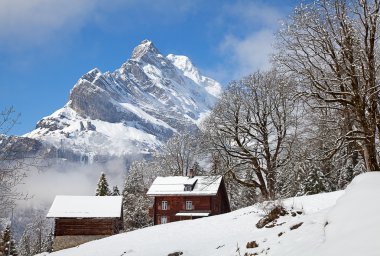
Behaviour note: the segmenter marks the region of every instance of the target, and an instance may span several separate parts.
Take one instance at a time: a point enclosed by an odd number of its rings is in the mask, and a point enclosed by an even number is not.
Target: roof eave
[[[106,216],[102,217],[96,216],[97,217],[93,216],[83,216],[85,217],[81,216],[46,216],[46,218],[59,218],[64,219],[62,218],[67,218],[74,219],[72,218],[79,219],[106,219],[110,218],[108,219],[120,218],[121,216],[121,215],[119,216]]]
[[[216,193],[211,193],[207,194],[201,193],[203,194],[195,193],[184,193],[170,194],[162,193],[158,194],[156,193],[148,194],[147,192],[147,196],[215,196],[218,194]]]

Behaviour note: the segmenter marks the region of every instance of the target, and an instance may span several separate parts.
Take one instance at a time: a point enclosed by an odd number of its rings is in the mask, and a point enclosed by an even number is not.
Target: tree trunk
[[[270,171],[268,172],[267,181],[267,186],[269,194],[269,198],[270,200],[274,200],[276,196],[275,189],[275,183],[276,183],[275,179],[275,175],[274,171]]]
[[[365,141],[363,147],[363,153],[367,171],[380,171],[380,170],[377,159],[377,154],[374,139],[369,140],[371,141]]]

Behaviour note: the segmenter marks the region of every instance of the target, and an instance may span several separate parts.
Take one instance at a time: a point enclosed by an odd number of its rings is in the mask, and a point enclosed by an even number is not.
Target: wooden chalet
[[[122,201],[122,196],[56,196],[54,201],[47,215],[47,218],[54,218],[55,222],[54,233],[54,238],[53,249],[54,251],[76,246],[89,241],[102,238],[119,233],[123,228]]]
[[[230,207],[223,178],[220,176],[192,176],[191,173],[189,177],[183,176],[157,177],[151,186],[147,193],[147,195],[154,198],[154,204],[149,210],[150,215],[154,220],[154,225],[183,220],[200,218],[230,212]]]

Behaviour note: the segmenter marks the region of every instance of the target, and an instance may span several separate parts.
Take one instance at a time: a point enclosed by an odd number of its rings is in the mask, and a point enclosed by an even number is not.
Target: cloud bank
[[[232,4],[225,4],[222,15],[217,19],[228,28],[226,33],[219,45],[220,53],[227,58],[228,66],[234,67],[229,72],[230,77],[234,79],[239,79],[244,76],[259,70],[266,70],[270,68],[270,57],[274,50],[273,48],[274,36],[279,26],[279,22],[283,17],[282,12],[274,5],[269,6],[263,2],[255,1],[238,1]],[[233,20],[232,24],[239,24],[239,26],[229,26],[230,20]]]
[[[52,166],[42,171],[38,171],[34,170],[27,173],[27,177],[24,179],[23,184],[19,185],[17,190],[26,194],[31,198],[27,200],[22,200],[18,202],[18,207],[27,207],[44,209],[49,208],[56,195],[94,195],[101,172],[105,172],[110,190],[112,190],[112,187],[117,185],[120,192],[122,191],[126,173],[125,161],[121,159],[108,162],[106,165],[95,164],[87,165],[70,163],[57,165]]]

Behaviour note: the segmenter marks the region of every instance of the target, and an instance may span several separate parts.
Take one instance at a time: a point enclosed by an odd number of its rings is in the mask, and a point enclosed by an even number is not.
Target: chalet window
[[[161,216],[161,224],[166,224],[168,222],[167,217],[168,216]]]
[[[168,210],[168,202],[166,201],[162,201],[161,208],[163,210]]]
[[[193,208],[192,201],[186,201],[186,210],[192,210]]]
[[[192,191],[192,186],[190,185],[185,185],[184,187],[184,191]]]

